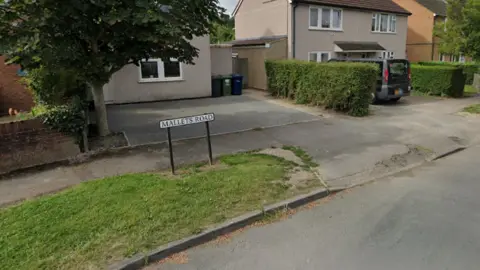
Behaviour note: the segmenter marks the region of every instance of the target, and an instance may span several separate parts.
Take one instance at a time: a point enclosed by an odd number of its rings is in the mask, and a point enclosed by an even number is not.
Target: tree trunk
[[[98,130],[100,136],[105,136],[110,134],[110,132],[108,124],[106,107],[104,102],[103,85],[101,84],[91,84],[91,88],[92,94],[94,101],[96,118],[96,122]]]

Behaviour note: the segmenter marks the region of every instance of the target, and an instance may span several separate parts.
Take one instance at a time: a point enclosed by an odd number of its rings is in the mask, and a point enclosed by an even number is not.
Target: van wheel
[[[402,98],[400,97],[396,98],[394,98],[389,101],[396,102],[397,102]]]

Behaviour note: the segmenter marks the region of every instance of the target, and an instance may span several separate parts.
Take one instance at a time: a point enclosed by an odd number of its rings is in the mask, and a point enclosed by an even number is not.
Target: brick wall
[[[17,74],[20,68],[18,65],[7,65],[3,62],[6,60],[4,56],[0,56],[0,116],[8,114],[9,107],[15,109],[19,111],[29,111],[34,104],[31,93],[18,81],[22,78]]]
[[[47,128],[37,119],[32,120],[12,122],[0,124],[0,173],[5,173],[13,170],[49,163],[56,161],[67,159],[78,154],[79,150],[73,139],[58,132],[53,131]]]

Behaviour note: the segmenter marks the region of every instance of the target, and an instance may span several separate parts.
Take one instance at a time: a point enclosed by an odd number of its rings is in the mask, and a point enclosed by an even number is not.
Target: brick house
[[[392,0],[412,13],[408,21],[407,46],[407,55],[409,60],[413,62],[424,61],[464,62],[466,58],[461,55],[457,56],[442,55],[439,51],[439,38],[434,36],[434,31],[435,25],[445,22],[447,17],[447,5],[445,0]]]
[[[20,67],[17,65],[6,65],[4,61],[6,57],[0,56],[0,116],[8,115],[8,112],[10,108],[14,109],[18,111],[28,111],[32,108],[34,104],[33,99],[31,94],[21,82],[20,83],[21,76],[19,76]]]

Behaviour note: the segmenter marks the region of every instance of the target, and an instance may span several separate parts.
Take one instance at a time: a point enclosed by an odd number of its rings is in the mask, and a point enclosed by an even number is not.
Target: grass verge
[[[413,96],[429,97],[433,96],[426,93],[418,91],[412,91],[411,94]]]
[[[465,85],[464,91],[464,95],[465,97],[469,97],[474,96],[479,94],[478,90],[472,85]]]
[[[0,209],[0,227],[3,231],[0,235],[0,259],[3,269],[103,269],[109,264],[134,254],[152,249],[160,245],[200,232],[209,226],[245,212],[261,208],[263,205],[287,198],[301,192],[290,189],[287,183],[289,171],[296,166],[291,162],[276,157],[251,153],[222,156],[217,165],[212,168],[197,165],[181,170],[181,174],[173,176],[163,173],[148,173],[125,175],[81,184],[73,188],[57,194],[36,199],[4,209]]]
[[[476,95],[480,93],[475,89],[476,88],[472,85],[465,85],[464,92],[464,97],[471,97]],[[440,97],[431,95],[428,93],[426,93],[418,91],[412,91],[411,94],[413,96],[433,97]]]
[[[313,168],[318,167],[318,164],[314,162],[312,158],[307,152],[302,149],[295,146],[283,146],[282,149],[287,150],[292,152],[304,162],[304,164],[310,168]]]
[[[473,104],[475,105],[471,105],[463,109],[463,111],[468,113],[475,114],[480,114],[480,104]]]

